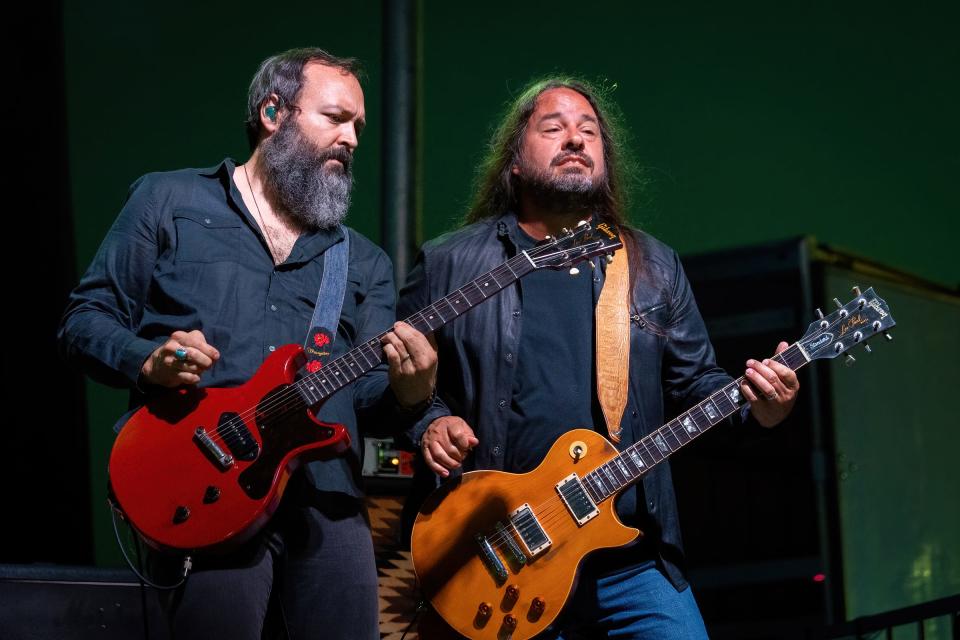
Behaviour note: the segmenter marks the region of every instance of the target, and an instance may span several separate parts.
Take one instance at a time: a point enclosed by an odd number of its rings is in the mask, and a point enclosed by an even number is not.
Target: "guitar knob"
[[[506,594],[509,599],[515,601],[519,599],[520,592],[518,587],[512,584],[507,587]]]
[[[530,614],[531,618],[539,618],[543,613],[545,609],[545,602],[541,597],[537,597],[533,599],[530,609]]]
[[[176,508],[173,518],[173,524],[180,524],[186,521],[190,516],[190,509],[185,506],[181,505]]]
[[[206,504],[210,504],[216,502],[219,498],[221,494],[221,491],[219,487],[211,485],[206,488],[203,498],[203,502]]]
[[[513,631],[517,625],[517,618],[511,614],[507,614],[504,618],[503,623],[504,628],[509,631]]]
[[[491,604],[486,602],[482,602],[478,607],[478,616],[485,619],[490,617],[492,613],[493,609]]]

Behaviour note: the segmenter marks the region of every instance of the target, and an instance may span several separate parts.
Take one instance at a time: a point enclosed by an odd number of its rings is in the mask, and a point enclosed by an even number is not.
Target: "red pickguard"
[[[289,476],[301,461],[340,454],[350,446],[350,435],[342,425],[319,422],[290,392],[283,393],[303,363],[302,347],[289,344],[273,353],[249,381],[240,387],[182,390],[150,403],[135,413],[126,423],[115,442],[109,464],[111,489],[124,514],[150,545],[183,550],[206,550],[219,546],[230,546],[250,538],[264,525],[278,505]],[[260,447],[254,460],[237,460],[225,468],[209,455],[195,438],[196,427],[203,427],[230,453],[216,432],[224,414],[234,414],[232,425],[240,420]]]

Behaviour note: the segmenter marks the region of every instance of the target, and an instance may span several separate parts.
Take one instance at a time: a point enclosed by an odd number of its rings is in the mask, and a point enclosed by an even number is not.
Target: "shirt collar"
[[[332,229],[307,230],[303,232],[297,240],[285,264],[308,262],[324,252],[331,246],[344,238],[345,228],[342,224]],[[218,164],[200,171],[201,176],[219,179],[225,190],[228,199],[236,210],[246,217],[249,223],[258,228],[256,222],[251,216],[233,179],[233,175],[238,163],[231,158],[227,157]]]

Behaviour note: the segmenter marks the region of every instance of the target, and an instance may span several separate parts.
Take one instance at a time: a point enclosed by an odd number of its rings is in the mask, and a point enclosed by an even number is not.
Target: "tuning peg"
[[[570,230],[567,228],[565,227],[561,229],[562,234],[566,235],[570,233]]]
[[[580,273],[579,269],[576,267],[571,267],[569,270],[569,274],[572,276],[576,276]]]
[[[843,308],[843,305],[838,298],[834,298],[833,301],[839,310]]]
[[[824,315],[820,308],[815,309],[817,315],[820,320],[820,324],[819,325],[821,329],[826,329],[829,325],[828,321],[824,320]]]
[[[887,341],[892,341],[893,339],[893,337],[889,332],[885,331],[884,330],[883,334]]]
[[[581,227],[589,224],[586,220],[582,220],[576,225],[579,227]]]
[[[862,294],[860,289],[859,286],[855,285],[852,287],[852,291],[855,297],[860,297]]]
[[[612,263],[614,258],[613,254],[607,254],[606,259],[606,260],[608,264]]]
[[[869,344],[865,344],[864,347],[866,353],[868,354],[872,354],[872,350]]]
[[[855,364],[856,360],[852,354],[847,354],[846,358],[845,359],[844,364],[849,367]]]
[[[595,268],[594,262],[592,260],[588,260],[586,263],[586,264],[591,270]]]
[[[548,240],[552,240],[552,236],[548,235],[546,235],[544,239],[550,241]]]

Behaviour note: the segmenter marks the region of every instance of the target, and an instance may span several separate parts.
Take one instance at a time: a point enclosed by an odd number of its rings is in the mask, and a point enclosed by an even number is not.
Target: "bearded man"
[[[322,405],[318,419],[345,424],[352,437],[352,447],[344,456],[302,466],[291,479],[279,509],[263,533],[229,555],[194,559],[194,570],[183,587],[161,597],[175,638],[261,638],[269,607],[290,638],[378,638],[377,574],[359,485],[360,425],[410,424],[429,404],[435,379],[436,355],[422,334],[396,320],[393,269],[388,257],[368,239],[341,225],[350,202],[352,160],[366,116],[357,63],[314,48],[288,51],[263,61],[249,88],[247,132],[253,154],[242,166],[227,158],[216,167],[149,174],[136,181],[122,210],[71,298],[59,331],[63,353],[98,381],[130,389],[135,406],[166,388],[188,385],[227,387],[245,383],[277,346],[306,341],[315,309],[324,276],[325,259],[338,244],[348,248],[341,278],[342,308],[329,336],[315,335],[331,359],[381,334],[386,361]],[[168,559],[154,552],[151,563],[163,571]]]
[[[623,148],[615,111],[589,83],[567,78],[550,78],[529,85],[510,106],[491,139],[465,226],[425,245],[401,295],[400,313],[409,313],[545,239],[586,220],[619,226],[624,246],[610,266],[596,258],[592,270],[581,265],[578,275],[548,270],[534,272],[462,318],[435,331],[440,365],[437,401],[409,435],[431,473],[442,479],[462,470],[490,469],[521,473],[535,469],[559,435],[573,428],[592,428],[626,449],[673,417],[733,382],[719,367],[677,254],[649,235],[627,226]],[[685,576],[676,505],[668,464],[662,463],[620,494],[615,507],[620,520],[645,532],[641,542],[630,547],[598,551],[584,562],[577,588],[550,632],[548,638],[703,638],[707,633]],[[611,304],[629,306],[623,319],[624,345],[629,344],[629,364],[613,372],[626,392],[621,421],[607,422],[607,406],[598,399],[598,376],[608,354],[599,352],[597,330],[608,322],[598,304],[617,261],[622,267],[622,295]],[[766,427],[780,423],[793,407],[799,386],[793,370],[771,360],[746,362],[746,383],[740,389],[754,419]]]

